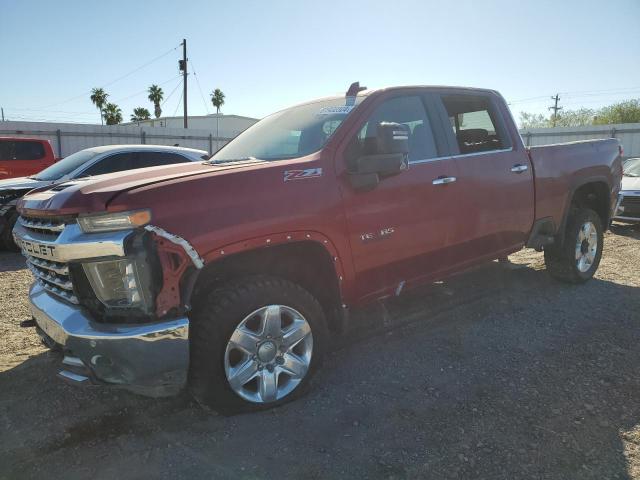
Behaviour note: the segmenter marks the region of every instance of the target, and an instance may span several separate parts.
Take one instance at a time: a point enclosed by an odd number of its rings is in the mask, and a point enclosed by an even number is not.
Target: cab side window
[[[438,154],[430,123],[422,101],[419,96],[403,96],[387,100],[377,107],[360,131],[350,146],[348,155],[352,158],[360,155],[375,154],[377,126],[382,122],[392,122],[406,125],[409,129],[409,161],[413,161],[436,158]]]
[[[442,101],[447,112],[452,129],[461,154],[469,154],[509,148],[511,145],[500,115],[489,97],[473,95],[443,95]]]

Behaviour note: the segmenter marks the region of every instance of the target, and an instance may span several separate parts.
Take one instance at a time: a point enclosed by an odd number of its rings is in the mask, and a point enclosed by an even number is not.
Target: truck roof
[[[499,92],[493,89],[472,87],[439,85],[403,85],[401,86],[386,86],[364,90],[358,93],[355,97],[365,97],[375,93],[392,91],[397,90],[409,90],[419,88],[419,89],[448,90],[466,91],[470,93],[491,93],[500,95]],[[321,97],[291,105],[279,110],[280,111],[288,108],[310,104],[323,101],[343,99],[347,97],[344,95],[331,95],[329,96]]]

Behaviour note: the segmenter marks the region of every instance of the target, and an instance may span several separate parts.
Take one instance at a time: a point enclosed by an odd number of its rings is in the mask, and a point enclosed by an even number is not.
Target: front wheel
[[[560,246],[552,245],[544,249],[544,257],[548,272],[556,279],[570,283],[583,283],[592,278],[598,267],[601,259],[603,247],[603,227],[599,216],[594,210],[584,208],[573,211],[567,223],[564,245]]]
[[[190,331],[191,359],[189,377],[189,388],[195,399],[223,413],[235,413],[272,407],[294,399],[302,393],[322,360],[326,334],[325,320],[321,306],[313,296],[301,287],[289,281],[274,277],[259,276],[244,279],[212,292],[197,305],[192,316]]]

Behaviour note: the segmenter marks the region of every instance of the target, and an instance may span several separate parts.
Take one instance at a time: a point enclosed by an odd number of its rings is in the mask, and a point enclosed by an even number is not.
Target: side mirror
[[[402,124],[389,122],[382,122],[377,125],[376,133],[371,146],[374,151],[357,157],[352,164],[352,168],[349,173],[350,182],[354,188],[361,190],[368,190],[377,186],[381,177],[389,176],[397,174],[408,168],[409,141],[410,131],[408,126]]]

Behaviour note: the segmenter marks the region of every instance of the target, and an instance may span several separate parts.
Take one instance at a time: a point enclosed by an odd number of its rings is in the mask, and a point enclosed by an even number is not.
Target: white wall
[[[188,117],[188,123],[189,129],[210,130],[215,136],[217,130],[220,137],[233,138],[246,129],[258,121],[257,119],[234,115],[221,115],[218,116],[214,115]],[[183,117],[164,117],[138,122],[135,125],[152,127],[183,128]]]
[[[563,127],[531,129],[521,129],[520,132],[526,145],[531,146],[542,145],[590,139],[618,138],[624,149],[624,157],[640,157],[640,123],[632,124],[621,124],[575,127]]]
[[[64,157],[83,149],[95,146],[118,144],[141,144],[174,145],[202,149],[211,153],[234,137],[222,135],[217,139],[215,135],[215,130],[209,130],[156,127],[122,126],[105,126],[89,124],[50,123],[46,122],[22,122],[9,121],[0,123],[0,136],[17,137],[32,137],[46,139],[50,141],[56,155]]]

